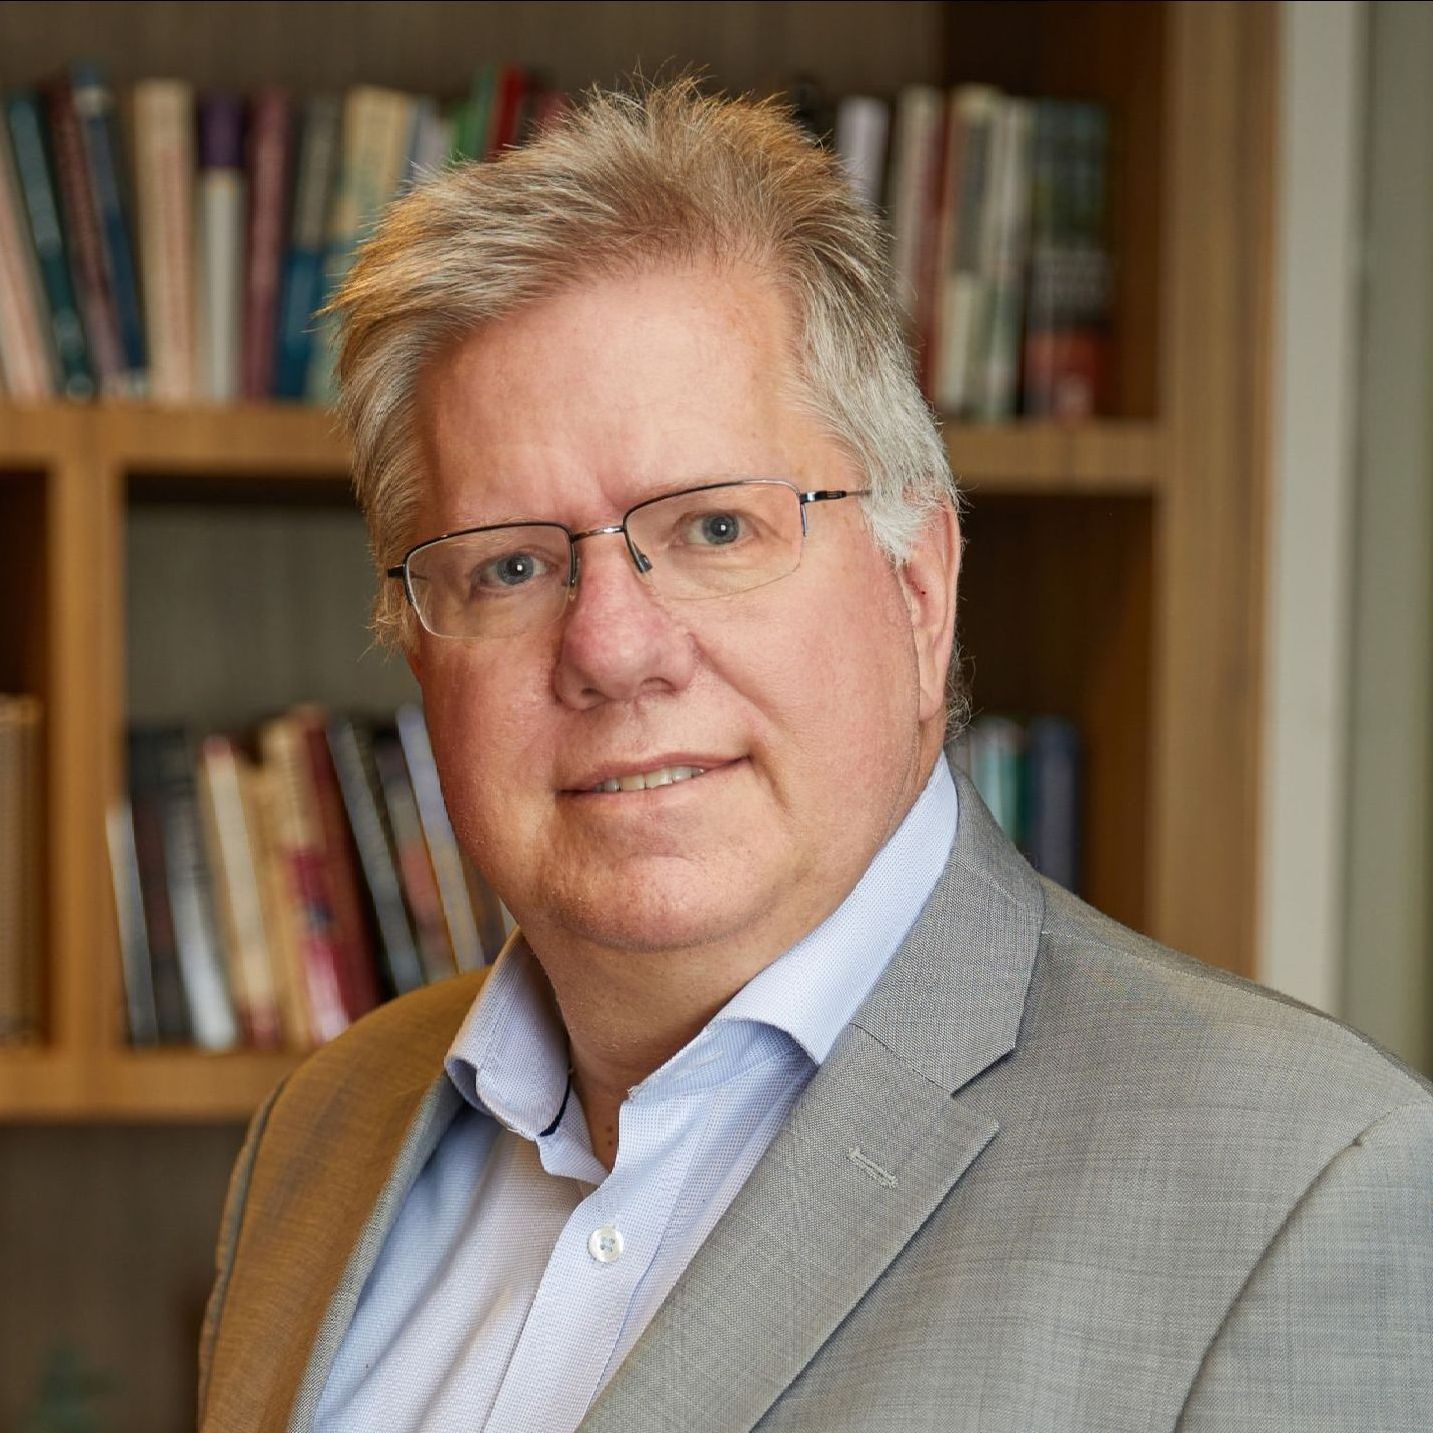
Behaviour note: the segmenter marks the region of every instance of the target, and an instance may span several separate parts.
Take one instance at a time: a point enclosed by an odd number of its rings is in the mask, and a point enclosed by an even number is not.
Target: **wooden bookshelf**
[[[1114,416],[1083,424],[948,425],[946,442],[970,499],[960,633],[978,708],[1067,711],[1087,733],[1089,894],[1098,906],[1162,939],[1230,969],[1253,974],[1258,730],[1276,13],[1268,4],[1096,4],[844,6],[406,6],[386,24],[406,37],[389,52],[377,6],[362,6],[362,34],[303,67],[293,35],[276,51],[250,40],[288,10],[293,25],[337,30],[328,6],[206,5],[206,28],[150,26],[141,5],[61,7],[58,38],[20,30],[14,6],[0,20],[0,81],[28,79],[75,53],[99,53],[119,82],[163,70],[243,86],[271,78],[310,88],[364,79],[430,90],[462,88],[475,49],[421,74],[410,47],[484,15],[481,53],[533,61],[530,11],[604,10],[620,36],[639,37],[661,9],[690,11],[667,53],[709,59],[719,79],[745,86],[796,59],[840,90],[984,78],[1027,93],[1094,97],[1111,105],[1123,137],[1116,159],[1120,368]],[[0,1121],[241,1120],[293,1062],[294,1056],[127,1050],[121,1042],[119,966],[103,833],[104,807],[121,791],[126,689],[125,549],[135,503],[258,502],[278,510],[345,501],[346,454],[327,413],[280,405],[167,411],[146,406],[0,406],[0,590],[20,620],[0,635],[0,682],[43,697],[47,740],[47,1039],[39,1047],[0,1051]],[[569,87],[628,67],[634,44],[609,68],[610,44],[590,57],[544,30],[553,80]],[[104,39],[108,10],[128,11],[145,33],[130,50]],[[84,38],[65,10],[87,13],[99,39]],[[786,17],[769,55],[766,9]],[[862,25],[885,37],[863,62]]]

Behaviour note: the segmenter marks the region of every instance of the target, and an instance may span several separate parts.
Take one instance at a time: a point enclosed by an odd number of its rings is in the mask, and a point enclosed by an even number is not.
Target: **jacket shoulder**
[[[1142,1075],[1150,1099],[1180,1107],[1202,1102],[1244,1117],[1349,1123],[1348,1139],[1390,1111],[1405,1105],[1433,1107],[1433,1085],[1357,1030],[1294,999],[1164,947],[1102,915],[1048,881],[1039,959],[1031,990],[1032,1026],[1050,1035],[1078,1030],[1098,1054]]]

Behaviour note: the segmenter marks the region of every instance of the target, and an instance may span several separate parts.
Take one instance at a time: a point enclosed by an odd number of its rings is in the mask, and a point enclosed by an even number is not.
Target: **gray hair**
[[[422,476],[415,417],[417,384],[424,366],[477,329],[585,278],[694,259],[752,266],[788,298],[796,322],[792,394],[861,468],[872,495],[862,503],[874,541],[894,562],[902,560],[936,504],[958,501],[942,440],[914,377],[900,322],[879,221],[854,193],[838,161],[809,138],[778,103],[711,97],[686,77],[626,93],[594,89],[530,143],[490,162],[459,165],[424,183],[391,207],[363,247],[331,309],[341,317],[340,413],[352,443],[355,487],[380,573],[399,561],[418,536],[412,531]],[[373,623],[380,642],[406,641],[408,616],[396,583],[382,583]]]

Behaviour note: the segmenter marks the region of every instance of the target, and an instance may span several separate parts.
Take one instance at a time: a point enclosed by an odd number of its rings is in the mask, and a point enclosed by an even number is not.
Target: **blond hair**
[[[943,443],[916,383],[896,310],[880,226],[832,157],[806,136],[778,103],[711,97],[690,77],[625,93],[594,89],[531,143],[489,162],[458,165],[422,184],[390,208],[361,250],[331,309],[341,317],[340,413],[352,443],[355,486],[379,573],[396,564],[419,536],[412,530],[422,475],[415,417],[417,382],[426,363],[484,325],[585,278],[656,264],[700,259],[751,266],[787,297],[796,323],[792,395],[856,461],[872,493],[862,504],[874,539],[894,562],[902,559],[935,504],[957,498]],[[380,641],[406,640],[408,615],[396,583],[382,582],[373,622]]]

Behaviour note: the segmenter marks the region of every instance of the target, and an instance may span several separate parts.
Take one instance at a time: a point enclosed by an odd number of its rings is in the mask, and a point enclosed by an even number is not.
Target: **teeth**
[[[614,793],[620,791],[636,791],[654,788],[687,780],[705,773],[703,768],[688,766],[672,766],[658,769],[650,772],[633,774],[610,778],[593,788],[594,792]]]

